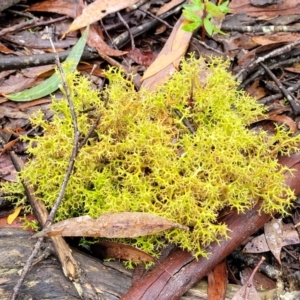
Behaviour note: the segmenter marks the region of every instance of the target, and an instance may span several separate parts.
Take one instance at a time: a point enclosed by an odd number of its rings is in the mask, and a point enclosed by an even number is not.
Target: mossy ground
[[[292,136],[282,127],[278,127],[276,136],[268,135],[265,131],[253,132],[247,126],[263,114],[263,109],[255,100],[236,89],[237,84],[227,70],[227,63],[215,59],[206,70],[201,60],[190,59],[189,62],[183,62],[181,71],[176,73],[158,92],[136,91],[131,81],[125,79],[118,70],[112,69],[107,75],[110,82],[106,90],[99,92],[91,90],[87,79],[77,74],[66,74],[76,110],[81,137],[85,136],[97,115],[101,114],[101,120],[95,134],[81,150],[76,160],[75,168],[67,188],[65,198],[58,212],[56,220],[87,214],[96,218],[102,213],[127,211],[150,212],[190,227],[190,232],[172,230],[157,236],[141,237],[131,242],[148,252],[152,252],[156,244],[166,240],[192,252],[197,256],[206,254],[203,246],[226,237],[227,229],[225,225],[217,223],[218,212],[225,207],[232,207],[242,212],[262,199],[262,210],[284,212],[294,196],[291,190],[284,185],[284,174],[276,159],[278,153],[286,154],[296,149],[300,138]],[[28,152],[33,156],[20,176],[26,176],[36,188],[36,194],[49,208],[53,205],[66,172],[73,144],[73,128],[67,101],[54,100],[52,106],[54,117],[52,122],[45,121],[41,114],[32,120],[33,124],[41,126],[46,130],[43,136],[30,139]],[[184,125],[183,118],[189,121],[195,130],[194,134]],[[206,83],[202,84],[204,73],[207,78]],[[176,110],[183,115],[179,118]]]

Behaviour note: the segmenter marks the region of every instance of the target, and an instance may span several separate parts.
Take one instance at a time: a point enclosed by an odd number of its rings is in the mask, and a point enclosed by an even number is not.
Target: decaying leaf
[[[154,262],[158,264],[162,269],[172,277],[173,276],[168,270],[163,267],[157,259],[149,254],[130,245],[122,243],[116,242],[106,241],[102,241],[91,245],[91,249],[93,253],[102,258],[112,258],[125,260],[129,260],[140,263],[143,262]]]
[[[156,259],[149,254],[130,245],[122,243],[116,242],[106,241],[102,241],[91,245],[91,249],[93,253],[102,258],[113,258],[125,260],[130,260],[136,262],[156,262]]]
[[[76,236],[95,237],[118,238],[132,238],[149,235],[173,228],[177,228],[185,230],[189,230],[189,228],[176,223],[174,223],[162,217],[154,215],[150,213],[134,212],[125,212],[121,213],[102,214],[98,219],[94,219],[88,216],[83,216],[75,218],[71,218],[52,225],[33,236],[35,238],[49,235],[50,236]]]
[[[176,6],[177,6],[185,1],[183,0],[171,0],[171,1],[162,5],[159,9],[156,14],[159,15],[160,15],[170,10]]]
[[[243,250],[243,253],[258,253],[270,251],[270,249],[267,243],[266,238],[264,234],[262,234],[258,236],[253,238],[250,242],[247,243]]]
[[[280,253],[281,253],[281,249],[283,245],[283,228],[282,219],[275,219],[275,218],[269,221],[270,222],[265,223],[264,228],[266,239],[266,241],[271,251],[279,263],[280,264],[281,264]]]
[[[276,283],[265,275],[259,272],[256,272],[254,275],[253,280],[253,284],[256,290],[261,290],[265,291],[272,290],[276,288]],[[253,269],[249,268],[244,268],[240,273],[241,282],[244,286],[248,280],[253,272]]]
[[[147,88],[150,91],[154,91],[157,87],[161,85],[168,80],[177,69],[180,61],[187,49],[192,36],[192,32],[186,32],[181,29],[186,22],[182,16],[180,19],[178,19],[174,27],[170,36],[156,59],[149,67],[146,71],[143,76],[143,86]]]
[[[259,253],[266,252],[270,251],[270,248],[266,240],[266,238],[265,234],[262,234],[254,238],[249,242],[246,245],[243,250],[243,253]],[[293,224],[289,223],[290,224],[283,224],[282,239],[282,247],[290,245],[300,244],[300,240],[298,232],[295,230]]]
[[[82,28],[102,19],[104,17],[109,14],[119,11],[136,3],[139,0],[127,0],[123,1],[117,0],[96,0],[96,1],[87,6],[83,11],[82,14],[75,19],[66,33]]]

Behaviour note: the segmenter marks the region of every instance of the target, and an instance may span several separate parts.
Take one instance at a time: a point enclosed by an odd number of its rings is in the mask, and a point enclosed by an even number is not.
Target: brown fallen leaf
[[[130,260],[136,262],[156,262],[157,260],[149,254],[130,245],[122,243],[116,242],[106,241],[102,241],[91,245],[90,247],[94,254],[95,254],[101,258],[113,258],[125,260]]]
[[[182,57],[183,54],[186,50],[186,46],[184,45],[180,47],[174,50],[173,49],[171,53],[161,54],[160,54],[152,65],[145,72],[143,78],[143,80],[148,78],[154,75],[159,72],[163,69],[167,67],[179,58]]]
[[[299,168],[298,164],[300,163],[300,153],[293,153],[289,156],[279,156],[278,159],[279,163],[285,166],[286,166],[291,169],[296,169],[297,167]],[[288,178],[289,180],[292,178]],[[289,183],[288,181],[287,184]]]
[[[82,14],[84,10],[89,8],[91,6],[85,7],[82,0],[53,0],[50,2],[47,0],[34,4],[27,9],[27,11],[43,11],[57,13],[66,15],[76,20],[78,18],[82,18]],[[101,31],[100,27],[91,26],[89,32],[87,43],[90,47],[95,47],[98,51],[103,53],[109,56],[118,56],[126,54],[128,52],[120,51],[115,49],[111,49],[103,40],[99,31]],[[92,4],[94,5],[97,1]],[[100,6],[97,8],[100,9]],[[105,3],[102,4],[105,5]]]
[[[280,265],[281,265],[281,261],[280,257],[281,249],[283,245],[283,228],[282,219],[275,219],[275,218],[264,224],[264,230],[266,238],[266,241],[271,251],[277,260]]]
[[[272,290],[276,288],[276,283],[263,274],[259,272],[256,272],[254,275],[253,280],[253,284],[256,290],[261,291],[267,291]],[[244,268],[240,273],[241,283],[244,285],[246,283],[253,272],[253,269],[249,268]]]
[[[269,116],[267,119],[278,122],[282,123],[288,126],[291,132],[294,133],[297,131],[297,127],[295,123],[292,118],[289,117],[284,115],[271,115],[273,116]]]
[[[157,12],[156,15],[160,15],[170,10],[174,7],[179,5],[180,4],[184,2],[184,0],[171,0],[171,1],[161,6]]]
[[[13,140],[5,144],[5,145],[2,150],[1,149],[0,156],[1,156],[7,152],[8,150],[12,150],[11,149],[19,140],[19,138],[17,138]]]
[[[32,11],[47,12],[58,13],[62,15],[66,15],[72,18],[76,18],[77,10],[79,9],[80,3],[79,5],[79,0],[52,0],[50,1],[46,0],[44,1],[40,1],[28,7],[25,11]]]
[[[38,233],[33,236],[35,238],[46,236],[76,236],[95,237],[118,238],[132,238],[149,235],[173,228],[177,228],[185,230],[189,230],[188,227],[172,222],[162,217],[150,213],[134,212],[123,212],[121,213],[102,214],[98,219],[94,219],[88,216],[83,216],[75,218],[71,218],[54,224]]]
[[[101,31],[100,27],[96,25],[91,25],[88,37],[87,42],[88,45],[93,48],[96,48],[99,53],[103,53],[109,56],[120,56],[126,54],[128,53],[126,51],[122,51],[115,49],[110,48],[103,40],[99,31]]]
[[[117,12],[138,2],[138,0],[126,0],[122,1],[118,0],[97,0],[84,8],[82,14],[76,18],[70,26],[68,30],[65,35],[69,32],[82,28],[102,19],[104,17],[109,14]]]
[[[150,91],[154,91],[157,87],[161,85],[168,80],[177,69],[179,64],[179,62],[184,55],[188,47],[190,40],[192,37],[192,32],[186,32],[181,29],[186,21],[182,16],[177,21],[173,28],[172,32],[160,53],[159,54],[156,59],[149,67],[146,71],[143,76],[143,86]]]
[[[129,260],[140,263],[141,262],[154,262],[161,266],[160,262],[154,257],[149,254],[130,245],[122,243],[116,242],[106,241],[102,241],[91,245],[91,249],[93,253],[102,258],[113,258],[125,260]],[[162,268],[165,272],[169,274],[170,278],[174,276],[166,269],[163,266]]]
[[[155,52],[149,51],[143,51],[142,49],[138,48],[131,49],[131,47],[129,47],[125,50],[128,51],[127,56],[127,57],[131,59],[138,64],[142,65],[147,67],[151,65],[155,59],[156,59],[157,55]]]
[[[247,243],[243,249],[243,253],[259,253],[266,252],[270,251],[270,248],[267,242],[265,234],[261,234],[261,235],[254,237],[251,241]],[[282,247],[290,245],[293,245],[300,244],[300,240],[298,232],[295,229],[293,223],[288,223],[290,224],[282,224]]]

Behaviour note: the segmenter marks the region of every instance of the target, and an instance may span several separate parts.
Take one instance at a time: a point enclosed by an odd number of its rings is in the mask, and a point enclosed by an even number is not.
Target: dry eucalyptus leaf
[[[283,245],[283,228],[282,219],[275,219],[275,218],[264,224],[264,230],[266,238],[267,243],[271,251],[279,263],[280,264],[281,264],[280,253],[281,253],[281,249]]]
[[[262,234],[254,238],[249,242],[246,245],[243,250],[243,253],[258,253],[270,251],[270,249],[267,243],[266,238],[264,234]]]
[[[255,288],[253,284],[246,283],[240,288],[232,298],[231,300],[261,300],[261,298]]]
[[[91,24],[105,17],[106,15],[117,12],[138,2],[138,0],[127,0],[123,1],[117,0],[97,0],[84,8],[82,14],[75,19],[66,33],[82,28]]]
[[[76,236],[95,237],[118,238],[132,238],[149,235],[173,228],[177,228],[185,230],[189,230],[189,228],[176,223],[174,223],[162,217],[150,213],[134,212],[123,212],[121,213],[102,214],[98,219],[94,219],[88,216],[84,216],[68,219],[54,224],[38,233],[33,236],[35,238],[45,236]]]
[[[249,242],[246,245],[243,250],[243,253],[258,253],[270,251],[270,250],[269,246],[266,240],[265,234],[262,234],[254,238]],[[300,244],[300,240],[298,232],[294,229],[294,227],[292,223],[288,223],[290,224],[283,224],[283,233],[282,235],[283,239],[282,246],[286,246],[291,245]]]
[[[255,289],[260,290],[266,291],[275,289],[276,287],[276,283],[263,274],[259,272],[256,272],[254,275],[253,280],[253,284],[255,288]],[[240,273],[241,282],[243,285],[246,284],[246,283],[253,272],[253,269],[249,268],[244,268]]]
[[[178,68],[179,62],[184,55],[188,47],[190,40],[192,36],[192,32],[187,32],[182,30],[181,28],[185,23],[184,17],[180,17],[177,21],[174,27],[170,36],[165,44],[163,48],[155,60],[148,68],[144,73],[143,78],[143,86],[147,88],[149,91],[153,91],[159,86],[166,82]]]
[[[130,260],[136,262],[156,262],[156,259],[147,253],[132,246],[127,244],[117,242],[105,241],[101,241],[90,246],[94,254],[98,255],[102,258],[112,258],[126,260]]]
[[[91,245],[91,249],[93,253],[102,258],[113,258],[125,260],[130,260],[136,262],[154,262],[158,264],[162,269],[172,277],[172,274],[168,270],[163,267],[157,259],[149,254],[130,245],[122,243],[116,242],[107,241],[103,241]]]

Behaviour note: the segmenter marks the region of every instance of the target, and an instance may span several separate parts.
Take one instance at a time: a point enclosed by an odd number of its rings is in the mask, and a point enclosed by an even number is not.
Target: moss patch
[[[101,120],[94,137],[84,146],[76,160],[75,170],[68,185],[64,201],[58,212],[56,220],[87,214],[94,218],[105,212],[120,212],[127,211],[150,212],[190,227],[190,233],[174,229],[157,236],[139,238],[131,242],[148,252],[153,252],[154,242],[161,242],[160,236],[198,255],[206,255],[204,246],[212,242],[226,237],[227,229],[225,225],[216,223],[218,212],[228,206],[242,212],[256,204],[259,199],[263,200],[262,209],[267,212],[277,211],[284,212],[294,196],[291,190],[283,184],[284,176],[276,158],[277,154],[296,150],[300,138],[291,136],[283,127],[278,127],[276,136],[269,136],[265,131],[253,132],[246,127],[264,113],[255,100],[236,89],[237,84],[227,70],[227,63],[216,59],[205,70],[201,60],[192,59],[188,62],[183,62],[181,71],[175,73],[171,80],[156,92],[141,91],[136,92],[131,81],[126,80],[118,70],[114,69],[107,73],[110,83],[105,91],[99,92],[91,90],[87,79],[76,74],[67,74],[67,78],[78,117],[79,128],[82,136],[86,135],[96,116],[101,113]],[[31,121],[45,129],[44,136],[30,139],[28,150],[33,156],[22,173],[36,187],[37,195],[50,208],[54,203],[67,168],[72,147],[73,135],[72,122],[67,102],[53,100],[54,120],[50,123],[44,121],[41,114]],[[184,125],[183,118],[189,121],[194,129],[194,134]],[[193,83],[193,99],[188,101]],[[206,84],[202,84],[204,73],[207,77]]]

